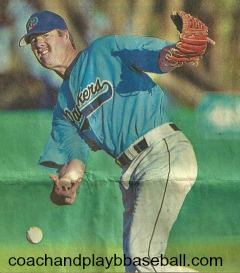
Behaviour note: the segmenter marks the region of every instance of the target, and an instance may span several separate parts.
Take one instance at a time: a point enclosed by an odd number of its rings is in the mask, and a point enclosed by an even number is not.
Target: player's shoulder
[[[115,44],[116,36],[117,35],[107,35],[109,36],[105,36],[98,38],[92,42],[90,46],[92,47],[96,47],[103,46],[111,45]]]

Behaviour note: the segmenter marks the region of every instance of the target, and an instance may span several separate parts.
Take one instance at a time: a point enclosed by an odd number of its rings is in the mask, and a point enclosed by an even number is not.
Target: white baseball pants
[[[195,155],[191,144],[181,131],[174,131],[168,124],[164,124],[147,133],[146,141],[152,144],[136,157],[128,168],[123,169],[120,186],[124,208],[123,221],[123,246],[124,254],[131,259],[149,257],[147,258],[159,257],[165,253],[170,232],[173,225],[177,218],[185,198],[195,181],[197,176],[197,164]],[[162,267],[150,264],[138,266],[130,265],[125,267],[126,272],[176,272],[167,266]]]

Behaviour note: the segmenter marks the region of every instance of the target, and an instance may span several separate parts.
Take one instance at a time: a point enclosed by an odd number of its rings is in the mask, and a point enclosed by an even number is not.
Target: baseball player
[[[174,268],[151,263],[151,259],[165,253],[169,234],[182,206],[185,198],[197,178],[197,164],[192,145],[180,129],[170,121],[165,111],[164,92],[145,72],[163,74],[190,62],[197,63],[204,53],[208,43],[215,44],[208,36],[208,29],[201,21],[182,11],[171,14],[172,18],[181,33],[179,42],[174,44],[157,38],[113,35],[98,39],[81,52],[77,52],[67,26],[62,17],[49,11],[42,11],[31,15],[26,26],[27,34],[23,36],[19,43],[20,47],[29,44],[36,58],[41,65],[56,72],[63,80],[53,113],[52,130],[38,164],[55,170],[59,173],[50,175],[54,185],[51,194],[51,200],[58,205],[67,205],[73,203],[84,175],[89,151],[103,150],[111,156],[122,169],[120,187],[124,207],[123,222],[123,253],[133,261],[125,267],[126,272],[162,272],[166,270],[173,272]],[[140,258],[142,262],[134,263],[134,258]]]

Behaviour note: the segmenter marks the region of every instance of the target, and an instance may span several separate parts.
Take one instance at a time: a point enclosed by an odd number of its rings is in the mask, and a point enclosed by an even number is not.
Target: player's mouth
[[[43,49],[39,49],[37,52],[38,57],[37,55],[37,57],[40,63],[44,66],[46,66],[48,64],[50,55],[49,56],[50,52],[49,48],[45,48]]]
[[[47,54],[49,52],[48,49],[43,49],[45,50],[38,51],[38,55],[40,59],[41,58]]]

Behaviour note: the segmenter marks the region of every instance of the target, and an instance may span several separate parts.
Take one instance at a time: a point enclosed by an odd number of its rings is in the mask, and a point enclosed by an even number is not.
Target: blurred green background
[[[76,43],[77,49],[81,50],[97,38],[103,36],[113,34],[149,36],[158,37],[173,42],[178,42],[179,34],[170,18],[170,13],[174,10],[183,10],[202,20],[209,27],[209,36],[216,41],[216,45],[208,47],[203,59],[199,63],[198,68],[188,64],[164,77],[158,76],[155,80],[166,88],[168,93],[183,104],[191,107],[195,107],[205,92],[215,92],[233,95],[238,94],[240,79],[239,74],[240,50],[239,46],[240,20],[240,0],[227,1],[223,0],[200,0],[196,1],[188,0],[121,0],[117,1],[105,0],[56,0],[52,1],[46,0],[0,0],[0,48],[2,53],[0,68],[0,109],[21,109],[50,108],[54,105],[57,90],[61,81],[57,75],[41,67],[34,58],[29,47],[19,48],[18,44],[19,40],[25,33],[25,25],[31,14],[37,11],[46,9],[58,13],[64,17]]]

